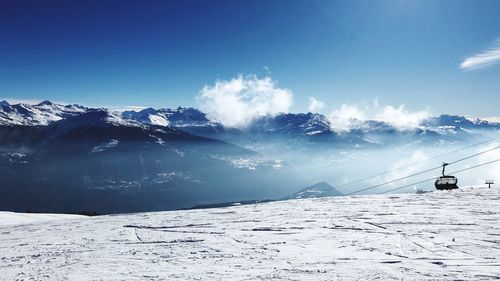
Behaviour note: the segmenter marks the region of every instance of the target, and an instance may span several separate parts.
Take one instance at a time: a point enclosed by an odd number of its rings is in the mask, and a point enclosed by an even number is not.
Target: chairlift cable
[[[375,188],[389,184],[395,182],[412,177],[418,175],[426,173],[431,171],[434,170],[442,168],[442,165],[435,167],[425,170],[414,173],[409,175],[384,182],[380,184],[374,185],[355,191],[345,194],[346,195],[352,195],[357,193]],[[496,146],[496,147],[476,153],[460,159],[448,163],[449,165],[453,164],[481,155],[492,151],[500,148],[500,146]]]
[[[413,166],[419,164],[444,156],[456,153],[473,147],[493,141],[499,139],[500,137],[495,137],[490,139],[462,147],[462,148],[451,151],[437,155],[431,157],[423,160],[411,163],[410,164],[395,168],[376,174],[345,183],[344,184],[336,185],[335,188],[339,188],[350,185],[356,183],[362,182],[367,180],[391,173],[391,172],[399,170]]]
[[[406,185],[396,188],[388,190],[378,193],[376,194],[383,194],[398,190],[416,185],[422,183],[433,180],[437,179],[439,177],[435,177],[427,179],[417,182],[416,182]],[[490,164],[500,161],[500,158],[494,160],[483,163],[469,167],[455,171],[448,174],[455,174],[472,169]]]

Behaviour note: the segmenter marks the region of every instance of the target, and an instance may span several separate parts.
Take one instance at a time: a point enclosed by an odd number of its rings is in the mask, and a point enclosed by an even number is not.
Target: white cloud
[[[401,105],[396,108],[389,105],[384,106],[382,111],[375,115],[375,119],[381,121],[388,123],[397,128],[402,130],[414,128],[419,126],[423,120],[429,117],[429,113],[426,111],[409,112],[409,111],[405,109],[405,105]]]
[[[473,70],[478,69],[492,65],[500,62],[500,40],[497,40],[494,46],[487,50],[467,58],[460,64],[460,68],[464,70]]]
[[[500,123],[500,116],[496,116],[494,117],[490,117],[480,118],[489,122]]]
[[[390,105],[380,106],[378,99],[374,99],[372,106],[366,103],[361,103],[353,105],[347,104],[342,104],[340,108],[329,114],[328,118],[330,122],[331,130],[339,132],[344,132],[361,126],[364,120],[372,120],[383,121],[401,130],[406,130],[415,128],[419,126],[421,122],[430,116],[429,112],[426,110],[411,112],[406,109],[404,104],[397,107],[394,107]]]
[[[354,105],[342,104],[339,110],[335,110],[329,114],[328,119],[329,120],[331,129],[338,132],[343,132],[351,130],[353,128],[358,126],[362,121],[366,120],[365,110],[358,105]]]
[[[265,115],[274,115],[281,112],[288,112],[293,102],[293,95],[291,91],[287,89],[277,87],[275,82],[269,77],[260,79],[255,75],[239,76],[229,81],[216,81],[215,85],[211,86],[205,85],[197,98],[199,101],[203,110],[210,113],[216,119],[225,125],[231,127],[245,127],[257,117]]]
[[[318,100],[314,97],[309,97],[309,111],[311,112],[315,112],[320,111],[325,107],[324,103]]]

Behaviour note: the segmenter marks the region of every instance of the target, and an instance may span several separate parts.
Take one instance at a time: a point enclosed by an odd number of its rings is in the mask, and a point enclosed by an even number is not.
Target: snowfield
[[[7,280],[225,280],[378,280],[453,279],[488,280],[500,278],[500,189],[477,188],[434,193],[343,197],[294,200],[262,204],[198,210],[130,214],[95,217],[78,217],[34,223],[12,225],[1,222],[12,218],[12,213],[0,213],[0,280]]]
[[[81,215],[63,214],[55,214],[33,213],[22,213],[6,212],[0,211],[0,227],[8,225],[30,224],[35,223],[42,223],[48,221],[56,220],[75,219],[82,219],[87,217]]]

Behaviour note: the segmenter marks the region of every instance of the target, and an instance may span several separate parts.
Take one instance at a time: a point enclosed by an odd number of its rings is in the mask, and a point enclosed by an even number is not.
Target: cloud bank
[[[423,120],[427,119],[430,115],[426,110],[422,111],[410,112],[406,109],[404,104],[403,104],[396,108],[392,106],[388,105],[384,106],[382,111],[375,116],[375,120],[382,121],[388,123],[397,128],[402,130],[407,129],[411,129],[417,127],[421,124]]]
[[[206,85],[201,89],[197,99],[202,110],[206,112],[217,121],[228,127],[239,128],[244,128],[261,116],[269,115],[273,116],[282,113],[288,113],[293,103],[293,93],[288,89],[278,87],[271,77],[260,78],[255,75],[240,75],[230,80],[218,80],[212,85]],[[368,120],[375,120],[385,122],[400,130],[412,129],[419,126],[421,122],[430,116],[426,110],[411,112],[403,104],[396,107],[389,105],[381,106],[377,97],[372,103],[363,102],[356,104],[344,104],[327,115],[331,130],[338,132],[346,132],[356,128],[361,128],[364,122]],[[324,103],[311,96],[308,103],[309,111],[316,112],[325,108]]]
[[[332,130],[338,132],[344,132],[361,127],[364,121],[371,120],[381,121],[387,123],[400,130],[409,130],[417,127],[426,119],[430,116],[430,113],[426,110],[411,112],[407,110],[404,104],[395,107],[390,105],[380,106],[379,105],[378,99],[375,99],[372,106],[366,103],[353,104],[342,104],[339,109],[333,111],[327,116]]]
[[[483,52],[474,55],[466,59],[461,63],[460,68],[464,70],[474,70],[486,67],[500,62],[500,40],[497,40],[493,47]]]
[[[288,112],[293,103],[293,93],[287,89],[277,87],[276,83],[269,77],[265,77],[260,79],[255,75],[239,76],[228,81],[216,81],[213,86],[205,85],[197,98],[202,109],[210,113],[212,117],[219,121],[226,126],[240,128],[247,126],[254,120],[259,117],[265,115],[275,115],[282,112]]]
[[[342,104],[340,108],[331,112],[328,116],[329,121],[331,130],[338,132],[346,132],[352,129],[360,126],[362,122],[366,120],[366,116],[365,112],[367,106]]]
[[[322,102],[318,100],[314,97],[309,97],[309,103],[308,108],[310,112],[314,112],[321,111],[325,106],[326,105]]]

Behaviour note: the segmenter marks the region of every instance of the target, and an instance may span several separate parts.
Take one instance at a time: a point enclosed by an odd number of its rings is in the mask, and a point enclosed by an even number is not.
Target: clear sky
[[[500,1],[429,0],[341,1],[130,1],[123,0],[111,1],[44,1],[2,0],[0,4],[0,98],[36,100],[51,100],[90,105],[113,106],[133,105],[158,107],[197,106],[196,97],[205,85],[213,85],[218,80],[230,80],[240,74],[255,74],[259,77],[270,76],[277,85],[293,92],[294,101],[290,111],[307,111],[309,97],[314,97],[330,107],[346,103],[370,102],[377,97],[381,103],[397,106],[403,103],[412,110],[428,108],[437,113],[453,113],[478,116],[500,116],[500,94],[500,59]]]

